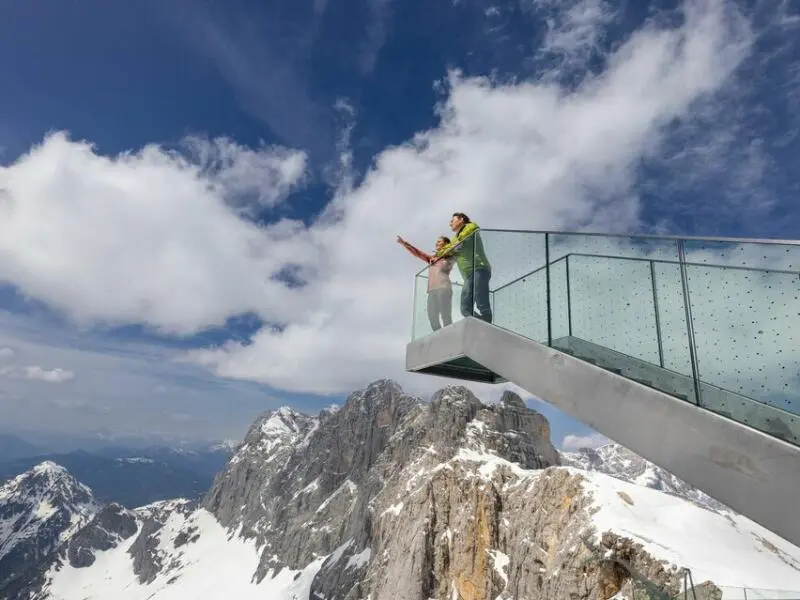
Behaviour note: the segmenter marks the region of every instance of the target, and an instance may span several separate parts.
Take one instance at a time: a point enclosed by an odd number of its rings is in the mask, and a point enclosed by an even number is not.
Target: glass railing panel
[[[800,272],[800,244],[762,243],[750,241],[733,242],[693,239],[689,239],[684,242],[686,263],[692,264],[750,268],[759,270]]]
[[[493,324],[511,331],[543,344],[548,344],[547,313],[546,278],[545,270],[541,269],[493,292],[494,304],[494,319]]]
[[[547,343],[547,304],[545,267],[546,263],[545,235],[537,233],[489,230],[482,230],[480,234],[485,253],[491,267],[490,292],[490,302],[493,308],[492,323],[537,341]]]
[[[764,244],[732,244],[686,241],[686,269],[699,374],[701,380],[793,412],[800,412],[800,382],[798,368],[800,361],[800,247]]]
[[[552,341],[562,339],[572,334],[570,291],[569,255],[550,263],[550,315],[551,335]]]
[[[536,233],[485,229],[479,231],[487,258],[491,266],[491,281],[490,286],[492,290],[497,290],[518,280],[545,266],[546,260],[545,233]]]
[[[550,304],[552,336],[554,340],[560,339],[565,329],[574,336],[653,363],[661,367],[663,350],[659,346],[659,322],[657,316],[656,279],[653,265],[657,262],[678,263],[678,246],[674,240],[665,239],[583,234],[553,234],[548,235],[549,256],[551,261],[551,287]],[[670,277],[659,284],[662,288],[674,282]],[[677,336],[679,331],[670,329],[670,335]],[[676,323],[669,319],[667,325],[671,326]],[[677,294],[682,290],[678,281]],[[684,340],[688,337],[684,326]]]
[[[413,322],[412,325],[412,340],[418,339],[432,332],[427,317],[427,284],[428,280],[426,271],[416,275],[414,282]]]
[[[453,323],[463,318],[460,312],[460,299],[463,286],[452,280],[449,295],[445,291],[430,288],[427,268],[415,277],[413,310],[412,339],[418,339],[432,333],[435,329],[434,325],[438,323],[438,328],[442,327],[449,323]],[[444,307],[449,303],[449,311]]]
[[[551,261],[556,261],[569,254],[578,254],[674,262],[678,262],[678,253],[677,242],[671,239],[597,234],[551,233],[549,237],[549,256]]]
[[[686,316],[686,309],[682,284],[680,264],[673,262],[653,262],[653,279],[655,283],[655,300],[658,312],[664,368],[689,377],[693,377]]]
[[[800,443],[800,380],[797,366],[800,362],[798,316],[800,312],[800,274],[781,271],[759,271],[746,267],[690,265],[686,267],[697,361],[698,376],[701,381],[734,392],[736,397],[703,393],[700,400],[703,406],[793,443]]]
[[[646,261],[578,255],[570,255],[569,260],[569,274],[571,330],[573,336],[636,358],[660,365],[659,343],[650,262]]]

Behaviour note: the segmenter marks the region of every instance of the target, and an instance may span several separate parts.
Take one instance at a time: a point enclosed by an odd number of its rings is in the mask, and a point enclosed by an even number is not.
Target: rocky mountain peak
[[[394,504],[400,489],[417,476],[469,451],[476,455],[489,455],[533,469],[559,464],[559,455],[549,440],[550,430],[545,417],[526,407],[520,397],[509,393],[496,405],[485,405],[465,386],[449,386],[436,393],[429,403],[405,393],[395,381],[382,379],[350,394],[338,411],[324,410],[315,418],[287,409],[269,412],[256,421],[242,446],[216,482],[203,503],[227,528],[240,530],[246,537],[254,537],[263,548],[258,578],[285,567],[300,568],[320,556],[335,554],[345,562],[367,550],[375,533],[373,521]],[[348,584],[331,575],[331,592]],[[346,548],[340,547],[342,540],[349,540]]]
[[[79,482],[62,467],[50,461],[44,461],[0,487],[0,570],[0,592],[28,574],[32,566],[40,562],[90,520],[100,509],[89,488]]]
[[[528,407],[518,395],[509,391],[504,392],[500,402],[495,404],[483,404],[468,388],[461,386],[449,386],[436,393],[430,403],[431,424],[430,429],[431,442],[442,448],[450,455],[462,448],[493,454],[509,461],[518,463],[526,468],[540,468],[560,464],[559,454],[551,444],[549,423],[543,415]]]
[[[4,484],[0,489],[0,504],[5,505],[7,512],[12,505],[18,509],[24,507],[36,507],[35,515],[38,520],[45,520],[55,511],[62,508],[71,512],[79,512],[88,506],[97,506],[90,489],[76,480],[65,468],[51,461],[44,461]]]
[[[720,502],[688,484],[674,475],[652,463],[628,449],[616,443],[611,443],[595,448],[582,448],[574,452],[560,453],[563,465],[572,466],[586,471],[603,473],[625,481],[631,482],[683,498],[703,508],[720,513],[726,513],[731,510]]]

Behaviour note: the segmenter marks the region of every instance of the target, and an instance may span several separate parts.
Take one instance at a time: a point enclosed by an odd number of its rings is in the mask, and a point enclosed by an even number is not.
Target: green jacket
[[[486,256],[479,230],[479,226],[473,222],[465,224],[448,245],[437,252],[437,257],[448,256],[453,256],[463,278],[467,278],[476,269],[490,269],[490,264]]]

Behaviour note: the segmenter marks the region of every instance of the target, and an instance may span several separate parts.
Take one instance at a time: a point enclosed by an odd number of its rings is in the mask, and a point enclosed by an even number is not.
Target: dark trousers
[[[487,322],[492,323],[492,313],[489,295],[490,295],[489,284],[491,276],[491,269],[476,269],[465,280],[461,295],[461,312],[464,317],[475,316],[480,318]],[[474,307],[476,307],[479,314],[475,314]]]
[[[435,331],[442,327],[446,327],[452,323],[452,289],[448,287],[429,290],[427,298],[427,313],[431,327]]]

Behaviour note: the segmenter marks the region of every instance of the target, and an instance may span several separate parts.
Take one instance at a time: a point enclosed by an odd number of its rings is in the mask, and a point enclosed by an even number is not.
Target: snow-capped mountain
[[[76,480],[62,467],[52,462],[45,461],[0,487],[0,593],[18,579],[25,576],[31,568],[40,563],[63,543],[67,541],[99,511],[100,507],[93,497],[90,489]]]
[[[603,473],[633,483],[661,491],[691,501],[699,506],[721,514],[732,513],[728,507],[658,466],[646,460],[619,444],[611,443],[595,449],[583,448],[575,452],[565,452],[561,454],[562,464],[572,466],[582,470]]]
[[[548,421],[509,392],[496,405],[486,406],[464,387],[445,387],[428,402],[407,395],[392,381],[379,381],[351,395],[343,407],[311,417],[286,408],[259,417],[200,506],[187,501],[162,502],[131,511],[112,506],[103,510],[44,566],[39,578],[9,600],[82,599],[164,600],[207,597],[268,598],[275,600],[343,600],[397,598],[412,600],[467,598],[560,600],[570,598],[629,598],[637,576],[672,594],[679,590],[682,566],[692,568],[696,582],[709,580],[719,585],[800,589],[800,550],[743,517],[699,505],[689,490],[676,485],[665,493],[634,464],[642,460],[620,448],[561,456],[551,444]]]

